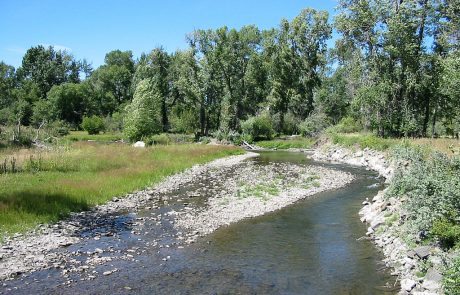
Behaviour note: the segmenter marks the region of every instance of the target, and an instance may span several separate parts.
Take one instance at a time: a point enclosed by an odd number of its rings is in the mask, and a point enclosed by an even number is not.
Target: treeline
[[[107,54],[103,65],[94,70],[86,61],[78,61],[68,53],[41,46],[30,48],[24,56],[21,67],[16,68],[0,63],[0,125],[13,126],[18,134],[21,126],[67,125],[73,128],[81,128],[83,119],[89,124],[93,118],[110,130],[123,130],[128,139],[135,140],[162,132],[194,133],[201,136],[218,133],[222,138],[241,133],[255,137],[270,137],[273,133],[315,135],[328,126],[338,124],[338,130],[355,131],[363,129],[376,132],[381,136],[405,136],[458,135],[460,130],[460,0],[420,0],[414,1],[392,0],[344,0],[339,3],[338,14],[331,23],[327,12],[305,9],[293,21],[282,20],[277,28],[261,30],[254,26],[245,26],[238,30],[225,27],[214,30],[196,30],[187,36],[188,49],[170,54],[160,47],[134,60],[131,51],[112,51]],[[339,35],[334,48],[326,48],[334,27]]]

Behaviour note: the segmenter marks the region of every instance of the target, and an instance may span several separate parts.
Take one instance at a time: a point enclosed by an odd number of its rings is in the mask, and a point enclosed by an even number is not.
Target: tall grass
[[[314,144],[315,140],[311,138],[302,138],[300,139],[292,139],[288,140],[278,139],[273,140],[261,141],[256,142],[256,145],[265,148],[275,149],[273,148],[280,149],[301,148],[305,149],[309,148]]]
[[[89,144],[81,142],[77,142],[70,147],[46,153],[27,152],[8,154],[8,157],[16,157],[18,165],[22,169],[17,173],[0,174],[0,236],[29,229],[40,223],[54,222],[66,216],[71,212],[85,210],[95,205],[104,203],[115,196],[120,196],[158,182],[167,176],[178,172],[190,167],[195,164],[207,162],[220,157],[242,153],[240,149],[230,147],[198,145],[181,145],[159,146],[143,149],[138,149],[124,145]]]
[[[94,141],[107,142],[117,141],[123,139],[123,135],[120,133],[107,133],[90,135],[85,131],[71,131],[69,134],[63,137],[63,140],[68,141],[86,141],[90,140]]]
[[[460,141],[456,139],[446,138],[433,139],[429,138],[403,138],[399,139],[395,138],[382,138],[370,133],[351,133],[347,134],[330,132],[327,136],[331,139],[334,144],[350,147],[356,146],[360,148],[368,148],[381,151],[384,151],[401,144],[426,147],[442,152],[448,155],[456,155],[460,154]]]

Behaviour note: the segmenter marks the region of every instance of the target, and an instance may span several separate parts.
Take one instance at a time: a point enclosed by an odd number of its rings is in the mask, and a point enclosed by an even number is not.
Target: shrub
[[[431,230],[442,239],[449,243],[449,239],[458,239],[458,227],[449,224],[441,220],[451,218],[453,212],[457,213],[460,212],[460,158],[453,157],[449,158],[447,155],[437,152],[428,151],[418,147],[414,147],[408,146],[397,146],[392,151],[393,158],[398,162],[403,163],[399,166],[386,194],[387,197],[403,198],[403,209],[406,213],[406,220],[403,230],[409,239],[414,239],[421,232],[428,232]],[[449,233],[440,234],[440,230],[448,229]],[[432,224],[438,221],[435,228],[432,228]]]
[[[121,113],[117,112],[116,112],[111,115],[113,116],[106,116],[104,119],[104,123],[105,131],[112,132],[118,132],[122,131],[123,127],[123,118]]]
[[[326,115],[323,113],[315,113],[311,115],[310,115],[305,121],[301,123],[299,128],[300,132],[303,136],[314,137],[318,135],[325,129],[329,126],[328,120]]]
[[[396,145],[399,141],[395,139],[384,138],[378,137],[373,134],[359,134],[355,135],[355,134],[350,135],[344,134],[340,134],[336,133],[333,129],[329,128],[326,131],[334,144],[337,144],[350,147],[355,145],[359,145],[361,149],[368,148],[381,151],[386,150],[391,147]]]
[[[268,115],[259,115],[261,116],[251,117],[241,123],[241,127],[244,135],[249,135],[255,140],[264,137],[268,139],[272,138],[274,132],[273,125],[271,119]]]
[[[150,137],[152,139],[153,143],[153,144],[166,145],[170,144],[171,141],[168,135],[163,133],[163,134],[154,135]]]
[[[284,122],[282,128],[281,125],[280,114],[278,113],[272,115],[272,120],[274,129],[279,133],[282,134],[290,135],[299,134],[300,130],[299,131],[299,126],[302,121],[292,113],[288,112],[284,117]]]
[[[102,131],[104,130],[104,123],[103,119],[97,116],[94,115],[90,117],[83,117],[83,121],[82,122],[81,127],[91,135],[98,134]]]
[[[363,128],[361,122],[351,117],[344,117],[338,124],[332,127],[331,126],[331,131],[333,131],[339,133],[354,133],[363,130]]]
[[[150,82],[147,78],[138,83],[134,95],[133,102],[126,107],[126,114],[124,118],[124,132],[127,138],[131,141],[135,141],[161,132],[163,128],[162,122],[161,105],[161,96],[150,84]]]
[[[69,134],[70,132],[70,126],[64,121],[56,121],[50,124],[50,132],[52,136],[64,136]]]
[[[203,144],[207,144],[211,142],[211,139],[208,137],[204,136],[199,138],[199,142]]]
[[[449,249],[457,245],[460,241],[460,224],[458,224],[454,221],[446,218],[441,219],[434,222],[431,231],[431,235],[438,240],[443,248]]]
[[[293,114],[292,113],[288,113],[285,117],[284,119],[284,123],[282,132],[285,134],[290,135],[292,135],[300,133],[300,131],[299,127],[301,123],[301,120]]]
[[[453,261],[451,265],[447,270],[444,275],[444,279],[443,283],[444,285],[445,293],[449,295],[460,294],[460,257],[456,257]]]
[[[189,109],[187,110],[183,110],[179,113],[172,112],[172,115],[170,119],[171,128],[172,132],[185,133],[193,133],[200,129],[200,123],[198,113],[193,109]]]

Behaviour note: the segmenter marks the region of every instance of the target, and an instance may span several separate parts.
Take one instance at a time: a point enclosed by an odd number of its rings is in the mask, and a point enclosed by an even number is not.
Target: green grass
[[[311,147],[315,142],[315,140],[310,138],[302,138],[300,139],[286,139],[288,140],[279,139],[263,141],[259,141],[255,143],[258,147],[259,146],[263,148],[274,149],[282,149],[299,148],[306,149],[311,148]]]
[[[338,144],[343,146],[350,147],[356,146],[363,149],[368,148],[376,150],[383,151],[401,142],[401,140],[390,138],[381,138],[369,133],[356,133],[346,134],[336,133],[332,133],[328,135],[334,144]]]
[[[17,157],[19,166],[23,167],[23,171],[18,173],[8,173],[0,175],[0,237],[27,230],[41,223],[54,222],[66,216],[71,212],[86,210],[91,207],[106,202],[116,196],[121,196],[125,194],[159,182],[167,176],[181,171],[198,163],[204,163],[220,157],[242,153],[241,149],[229,147],[200,145],[181,145],[159,146],[143,149],[139,149],[124,145],[106,145],[77,142],[70,147],[51,152],[42,153],[38,154],[38,151],[30,150],[0,156]],[[26,169],[30,163],[30,156],[40,160],[40,164],[33,167],[35,169]]]
[[[110,142],[114,141],[121,140],[123,137],[121,133],[103,133],[94,135],[90,135],[85,131],[72,131],[67,135],[63,137],[64,140],[73,141],[86,141],[90,140],[104,142]]]
[[[403,144],[423,147],[442,152],[448,155],[460,155],[460,140],[449,138],[438,138],[434,139],[430,138],[382,138],[370,133],[337,133],[331,132],[327,135],[333,143],[348,147],[358,147],[362,149],[367,148],[380,151],[384,151],[397,145]]]

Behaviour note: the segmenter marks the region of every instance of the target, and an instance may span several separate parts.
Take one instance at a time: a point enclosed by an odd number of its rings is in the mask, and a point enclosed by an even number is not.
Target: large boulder
[[[133,147],[140,148],[145,148],[146,145],[145,142],[141,141],[137,141],[137,142],[133,144]]]

